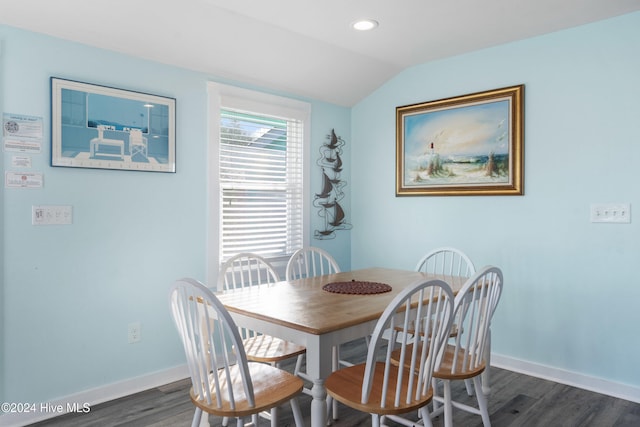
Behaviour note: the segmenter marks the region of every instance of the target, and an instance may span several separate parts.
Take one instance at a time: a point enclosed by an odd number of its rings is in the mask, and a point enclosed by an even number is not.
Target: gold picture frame
[[[396,107],[396,196],[451,196],[474,195],[523,195],[524,101],[524,84],[406,106]]]

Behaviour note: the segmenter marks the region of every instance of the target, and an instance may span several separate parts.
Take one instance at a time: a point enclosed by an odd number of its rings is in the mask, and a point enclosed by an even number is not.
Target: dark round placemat
[[[388,292],[392,290],[391,286],[387,284],[374,282],[352,280],[347,282],[335,282],[326,284],[323,286],[323,290],[334,293],[347,294],[356,294],[360,295],[371,294],[376,294]]]

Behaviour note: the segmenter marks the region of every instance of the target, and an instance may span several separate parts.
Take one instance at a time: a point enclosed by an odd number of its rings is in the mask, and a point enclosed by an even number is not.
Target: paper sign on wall
[[[9,172],[5,172],[5,187],[10,188],[43,188],[43,173],[29,173]]]
[[[41,117],[4,113],[3,116],[3,135],[4,151],[10,151],[36,153],[40,153],[42,144],[43,134],[43,118]]]

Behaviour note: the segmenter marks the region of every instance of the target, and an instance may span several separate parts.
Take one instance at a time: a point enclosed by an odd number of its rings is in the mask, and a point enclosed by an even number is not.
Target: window
[[[62,123],[66,125],[79,126],[87,126],[86,119],[86,94],[80,92],[67,89],[62,89],[61,93]]]
[[[212,84],[212,113],[211,140],[214,148],[210,167],[218,173],[211,173],[212,190],[210,197],[218,202],[211,205],[212,223],[217,230],[210,235],[216,242],[210,242],[210,251],[216,253],[214,266],[218,266],[228,258],[240,252],[251,252],[259,254],[271,261],[276,267],[283,266],[290,255],[308,242],[306,220],[308,194],[305,177],[308,163],[305,159],[309,130],[309,104],[235,88]]]

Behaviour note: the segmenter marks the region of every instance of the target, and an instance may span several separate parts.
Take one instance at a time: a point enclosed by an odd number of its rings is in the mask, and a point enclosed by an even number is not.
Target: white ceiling
[[[0,23],[131,55],[208,73],[213,77],[225,78],[351,107],[404,68],[438,59],[559,30],[640,10],[640,0],[298,0],[111,0],[100,2],[88,0],[0,0]],[[361,17],[373,18],[381,24],[372,32],[355,32],[348,24]]]

